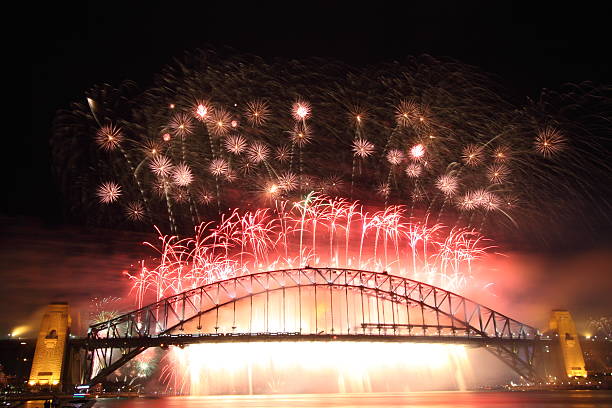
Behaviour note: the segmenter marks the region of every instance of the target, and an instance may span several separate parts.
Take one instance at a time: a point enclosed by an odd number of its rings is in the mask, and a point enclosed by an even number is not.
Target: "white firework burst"
[[[504,146],[499,146],[494,149],[492,156],[493,158],[496,162],[503,163],[509,160],[511,156],[511,151],[508,147]]]
[[[263,100],[258,99],[248,103],[246,108],[245,115],[250,124],[254,126],[260,126],[264,124],[268,119],[270,114],[270,110],[269,106],[267,102]]]
[[[211,115],[208,124],[208,128],[211,133],[216,136],[222,136],[227,134],[232,127],[232,119],[230,114],[226,110],[222,109],[215,109]]]
[[[324,191],[329,194],[332,194],[340,192],[344,186],[344,182],[341,177],[336,175],[333,175],[322,181],[322,187]]]
[[[142,203],[138,201],[134,201],[127,204],[124,210],[124,212],[127,218],[133,221],[140,221],[144,219],[145,212],[144,207]]]
[[[97,190],[97,195],[100,202],[106,204],[114,202],[121,196],[121,187],[117,183],[113,182],[105,182],[100,185]]]
[[[404,159],[404,154],[401,150],[397,149],[390,149],[386,156],[388,162],[392,165],[399,165]]]
[[[248,160],[256,164],[261,162],[266,161],[269,155],[270,151],[269,147],[262,142],[256,141],[247,149],[247,154]]]
[[[298,125],[291,131],[290,136],[292,142],[297,146],[302,147],[310,142],[312,138],[310,131],[308,126]]]
[[[353,151],[355,156],[362,158],[366,158],[373,154],[375,150],[374,144],[364,139],[358,139],[353,142]]]
[[[385,198],[389,198],[387,197],[389,196],[391,191],[389,183],[382,183],[378,185],[377,190],[377,194]]]
[[[231,183],[237,180],[237,175],[235,170],[231,168],[228,168],[227,172],[226,172],[224,177],[227,182]]]
[[[247,141],[243,136],[239,135],[229,135],[224,141],[224,145],[226,150],[231,153],[235,155],[239,155],[243,153],[247,147]]]
[[[213,159],[209,165],[209,169],[210,173],[217,177],[225,175],[228,171],[229,170],[229,166],[227,161],[221,158],[216,158],[218,159]]]
[[[192,133],[193,129],[193,125],[191,117],[187,114],[181,113],[177,113],[179,114],[174,115],[170,122],[169,122],[168,126],[175,135],[179,136],[184,137]]]
[[[543,155],[544,157],[549,158],[561,152],[565,148],[566,144],[566,139],[558,130],[548,127],[543,130],[539,132],[534,142],[536,151]]]
[[[436,186],[445,196],[450,197],[457,193],[459,187],[459,183],[457,177],[447,174],[445,174],[438,177],[436,181]]]
[[[201,121],[205,121],[209,116],[212,110],[212,106],[206,101],[197,101],[196,104],[194,111],[194,115],[197,119]]]
[[[278,186],[283,190],[289,192],[294,190],[298,188],[298,183],[299,179],[298,179],[297,175],[291,172],[286,172],[278,177]]]
[[[290,146],[286,145],[281,145],[275,149],[275,154],[274,156],[276,160],[282,163],[288,162],[291,158],[291,150]]]
[[[469,144],[463,149],[462,154],[462,159],[465,164],[469,166],[476,166],[482,162],[482,156],[483,152],[482,147],[475,144]]]
[[[304,101],[298,100],[292,106],[292,114],[293,118],[297,121],[303,121],[310,117],[311,113],[311,107],[309,103]]]
[[[172,177],[175,184],[179,186],[188,186],[194,180],[193,174],[191,170],[188,165],[184,163],[181,163],[175,167],[172,172]]]
[[[422,166],[418,164],[414,163],[409,163],[405,170],[405,172],[409,178],[417,178],[421,175],[422,171]]]
[[[214,196],[212,193],[205,189],[201,189],[198,191],[197,198],[198,202],[202,203],[200,204],[207,205],[214,201]]]
[[[500,184],[506,181],[510,173],[508,167],[502,164],[495,163],[487,167],[487,174],[488,178],[491,182],[496,184]]]
[[[123,135],[121,129],[111,124],[100,127],[96,135],[96,141],[99,146],[103,149],[109,151],[113,150],[119,146],[123,139]]]
[[[403,100],[397,105],[395,112],[396,121],[398,125],[402,126],[406,126],[414,124],[418,121],[421,116],[419,112],[419,107],[414,101]]]
[[[168,177],[172,170],[173,166],[169,158],[163,155],[157,155],[150,162],[149,166],[153,173],[159,177]]]

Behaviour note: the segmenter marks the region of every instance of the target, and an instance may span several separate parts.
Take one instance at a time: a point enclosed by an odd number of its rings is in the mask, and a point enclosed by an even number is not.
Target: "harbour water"
[[[105,399],[100,399],[95,403],[94,408],[193,408],[197,407],[220,408],[285,408],[289,407],[306,408],[340,407],[345,408],[403,407],[418,408],[435,408],[439,407],[472,408],[478,407],[513,408],[517,407],[526,408],[564,408],[568,407],[583,408],[601,408],[612,407],[612,391],[556,391],[492,392],[435,392],[336,394],[269,395],[171,397],[165,398]],[[33,404],[27,404],[28,408],[38,408]]]

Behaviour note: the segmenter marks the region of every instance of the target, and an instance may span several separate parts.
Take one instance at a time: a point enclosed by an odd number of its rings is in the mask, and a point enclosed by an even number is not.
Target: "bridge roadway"
[[[74,347],[85,349],[110,348],[157,347],[177,346],[182,347],[190,344],[209,343],[271,342],[328,342],[332,341],[367,342],[391,342],[453,344],[475,347],[481,347],[489,345],[498,345],[515,346],[521,344],[527,345],[539,341],[547,344],[552,340],[546,336],[538,339],[529,339],[519,338],[515,339],[470,337],[463,335],[428,335],[358,334],[301,334],[297,332],[276,332],[274,333],[205,333],[183,334],[167,334],[147,337],[115,338],[101,338],[95,339],[89,338],[71,339],[70,344]]]

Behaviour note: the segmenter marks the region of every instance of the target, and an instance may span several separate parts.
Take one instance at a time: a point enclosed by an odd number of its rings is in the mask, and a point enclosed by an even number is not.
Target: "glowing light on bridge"
[[[365,392],[427,390],[443,388],[448,389],[465,390],[473,376],[466,347],[457,345],[394,343],[383,344],[374,342],[361,343],[345,342],[322,343],[314,342],[267,342],[261,343],[202,344],[183,348],[173,347],[166,356],[167,364],[161,377],[175,390],[193,395],[214,394],[302,393],[315,392]],[[172,369],[178,366],[180,370]]]

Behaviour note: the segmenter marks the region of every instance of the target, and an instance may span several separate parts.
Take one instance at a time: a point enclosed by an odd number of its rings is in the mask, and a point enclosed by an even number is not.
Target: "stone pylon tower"
[[[29,380],[29,385],[55,386],[59,387],[62,380],[62,373],[64,368],[65,354],[71,321],[68,303],[57,302],[49,304],[41,322],[40,330],[37,339],[36,347]]]
[[[569,311],[565,310],[553,310],[549,326],[551,331],[555,331],[558,335],[562,354],[565,373],[568,377],[586,377],[587,375],[583,353],[581,348],[577,331],[573,320]]]

